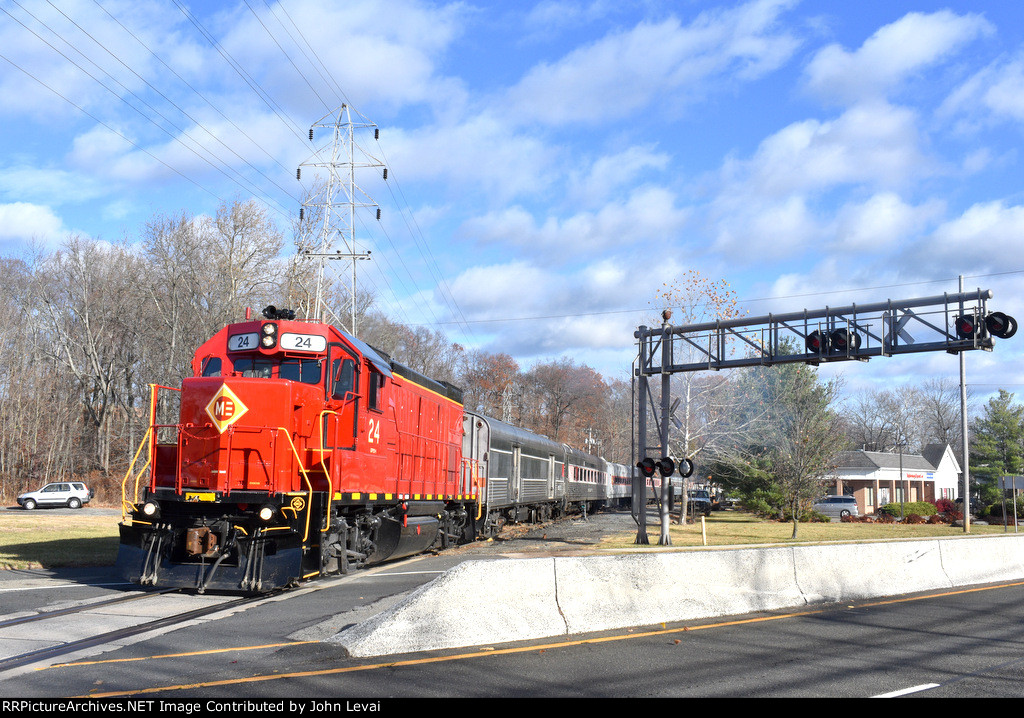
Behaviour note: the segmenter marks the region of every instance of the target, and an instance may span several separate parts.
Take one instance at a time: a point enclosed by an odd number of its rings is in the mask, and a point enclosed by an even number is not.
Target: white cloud
[[[647,170],[662,170],[667,167],[671,159],[668,154],[656,152],[653,146],[634,146],[616,154],[599,157],[581,171],[571,174],[568,183],[569,200],[588,206],[603,203],[615,192],[622,188],[635,185]]]
[[[531,254],[561,263],[606,250],[661,248],[671,245],[688,221],[690,211],[676,206],[674,195],[666,189],[653,186],[642,186],[633,190],[629,196],[618,202],[609,201],[596,211],[577,213],[561,220],[551,215],[539,224],[528,209],[517,206],[487,214],[467,221],[460,230],[461,235],[485,243],[498,243],[530,250]]]
[[[382,128],[381,141],[387,149],[387,159],[391,166],[398,168],[400,180],[439,182],[458,196],[483,192],[493,204],[504,204],[516,196],[535,196],[544,193],[557,174],[554,168],[558,155],[536,135],[512,131],[506,120],[487,113],[482,113],[451,124],[443,123],[407,131],[399,128]]]
[[[45,242],[53,242],[62,238],[66,232],[62,221],[49,207],[23,202],[17,202],[8,204],[0,204],[0,240],[15,240],[27,243],[35,239]]]
[[[850,108],[833,121],[808,120],[792,124],[765,139],[751,161],[727,164],[727,176],[732,175],[739,180],[746,192],[758,196],[778,196],[797,191],[821,193],[842,184],[867,184],[872,186],[893,187],[911,180],[917,181],[935,168],[919,150],[920,141],[916,115],[912,110],[881,103],[868,103]]]
[[[833,250],[849,254],[870,253],[885,253],[900,245],[916,240],[925,229],[928,223],[941,217],[945,204],[937,200],[930,201],[920,206],[911,206],[894,192],[882,192],[872,196],[864,202],[846,204],[838,210],[834,228],[829,233],[835,237]]]
[[[776,27],[779,15],[793,4],[789,1],[758,0],[733,9],[704,12],[685,27],[676,16],[658,22],[644,21],[628,30],[610,35],[573,51],[556,62],[537,65],[508,94],[504,104],[531,120],[554,125],[569,123],[600,123],[630,115],[655,103],[684,106],[695,97],[736,80],[749,81],[777,69],[792,56],[799,42],[790,34]]]
[[[791,124],[763,140],[750,160],[729,159],[722,167],[719,192],[709,206],[710,230],[715,237],[714,248],[743,263],[772,258],[782,259],[809,250],[814,254],[828,251],[829,237],[838,234],[862,243],[881,226],[868,227],[862,214],[851,208],[833,221],[835,210],[826,206],[828,194],[840,187],[873,190],[875,210],[883,208],[885,197],[895,197],[893,188],[916,183],[937,172],[938,166],[921,152],[915,114],[911,110],[880,103],[853,106],[833,121],[807,120]],[[896,225],[888,234],[911,226],[912,216],[890,199],[888,219]]]
[[[1024,119],[1024,58],[1019,57],[1006,61],[999,61],[979,70],[953,91],[940,108],[940,116],[957,118],[961,127],[1007,121],[1021,123]]]
[[[221,43],[236,61],[250,73],[255,69],[268,93],[292,109],[317,106],[327,113],[341,104],[340,89],[358,107],[389,105],[394,109],[408,103],[445,103],[461,96],[460,84],[438,75],[438,66],[453,40],[461,34],[469,8],[461,3],[434,4],[412,0],[395,0],[384,5],[370,0],[347,0],[343,3],[327,3],[307,0],[256,8],[259,19],[245,6],[223,20],[225,35]],[[305,83],[296,82],[293,62],[325,96],[318,98]]]
[[[810,88],[823,97],[846,102],[881,99],[913,75],[948,58],[969,42],[994,33],[994,27],[979,14],[957,15],[947,9],[930,14],[915,12],[879,29],[856,51],[850,52],[838,45],[831,45],[819,51],[806,68],[807,81]]]
[[[950,269],[957,268],[961,271],[988,271],[997,272],[1020,268],[1019,263],[1022,256],[1021,239],[1024,235],[1024,205],[1008,206],[1000,200],[974,204],[959,216],[939,226],[928,240],[914,251],[921,264]]]
[[[448,284],[466,319],[487,321],[475,326],[493,334],[486,350],[498,350],[520,355],[538,356],[556,354],[577,349],[619,349],[629,344],[632,333],[643,318],[633,311],[623,311],[624,299],[628,309],[642,309],[647,299],[642,288],[655,288],[683,271],[676,257],[659,257],[657,265],[640,262],[623,263],[614,259],[599,259],[568,271],[538,265],[526,260],[469,268]]]

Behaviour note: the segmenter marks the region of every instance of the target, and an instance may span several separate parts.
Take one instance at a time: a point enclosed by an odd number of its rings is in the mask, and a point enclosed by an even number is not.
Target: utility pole
[[[963,532],[970,533],[971,502],[969,472],[969,452],[968,429],[967,401],[966,366],[966,357],[964,352],[959,353],[960,393],[962,442],[962,462]],[[959,275],[959,291],[962,296],[964,286],[963,275]]]
[[[306,257],[319,259],[313,319],[324,321],[325,263],[330,260],[348,259],[351,263],[350,302],[350,332],[356,334],[356,265],[359,260],[370,260],[371,252],[358,252],[355,240],[356,208],[377,207],[376,203],[355,183],[356,168],[384,167],[383,163],[365,151],[356,141],[357,133],[373,128],[375,140],[379,137],[379,130],[372,122],[352,120],[350,107],[344,103],[339,109],[323,117],[311,126],[308,137],[312,142],[316,128],[330,129],[332,134],[331,143],[322,148],[311,158],[300,165],[295,176],[300,180],[302,167],[315,167],[327,170],[327,180],[322,189],[306,200],[300,213],[301,219],[307,206],[319,208],[321,217],[320,252],[305,252]],[[342,237],[347,251],[333,250],[335,235]],[[378,221],[381,213],[378,206],[376,213]],[[387,178],[386,167],[382,177]]]

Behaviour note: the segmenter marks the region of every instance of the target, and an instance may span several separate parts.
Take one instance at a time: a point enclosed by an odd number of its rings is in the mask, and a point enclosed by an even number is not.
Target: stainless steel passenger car
[[[573,511],[593,511],[613,500],[613,484],[608,462],[598,457],[481,414],[465,411],[464,416],[463,456],[470,482],[480,487],[479,493],[483,496],[480,513],[476,518],[478,535],[492,536],[507,522],[542,521]],[[628,474],[628,468],[619,466],[616,471]]]

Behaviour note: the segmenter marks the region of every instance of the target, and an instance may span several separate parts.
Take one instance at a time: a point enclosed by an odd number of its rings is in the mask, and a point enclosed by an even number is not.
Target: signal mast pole
[[[297,179],[301,179],[301,167],[308,166],[327,169],[327,182],[323,189],[305,201],[302,207],[320,207],[322,214],[320,252],[305,252],[306,256],[319,258],[313,317],[322,321],[325,307],[323,296],[325,290],[324,269],[326,260],[347,259],[351,260],[350,309],[350,332],[356,334],[356,265],[358,260],[370,260],[370,252],[358,252],[355,243],[355,216],[357,208],[377,206],[375,202],[355,183],[356,167],[384,167],[383,163],[356,144],[356,130],[374,128],[374,139],[379,138],[379,130],[373,123],[352,121],[350,106],[343,104],[339,109],[323,117],[311,126],[308,137],[312,142],[315,128],[329,128],[332,132],[332,144],[318,151],[314,157],[301,164],[296,174]],[[347,247],[347,252],[332,251],[335,234],[341,235]],[[357,162],[357,153],[366,159]],[[384,180],[388,177],[386,167],[383,172]],[[379,206],[376,219],[381,219]],[[344,195],[343,200],[339,201],[339,195]]]

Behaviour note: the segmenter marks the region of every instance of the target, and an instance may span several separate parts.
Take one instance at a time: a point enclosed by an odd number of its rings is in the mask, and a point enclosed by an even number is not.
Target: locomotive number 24
[[[368,443],[374,444],[379,442],[380,421],[371,417],[368,422],[368,430],[367,434],[368,438]]]

